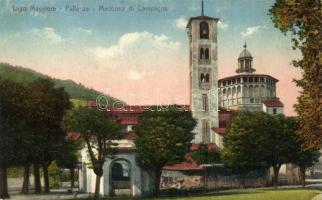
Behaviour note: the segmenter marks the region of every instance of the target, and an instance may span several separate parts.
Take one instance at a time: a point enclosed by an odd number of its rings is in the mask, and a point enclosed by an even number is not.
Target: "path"
[[[322,193],[321,193],[317,195],[311,200],[322,200]]]

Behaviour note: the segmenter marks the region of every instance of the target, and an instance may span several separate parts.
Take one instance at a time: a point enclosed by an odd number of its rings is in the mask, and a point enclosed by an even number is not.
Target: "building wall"
[[[251,74],[247,75],[237,75],[233,77],[225,79],[219,81],[219,105],[225,108],[235,110],[239,110],[262,111],[262,101],[265,100],[276,98],[276,79],[271,78],[267,75],[262,75]],[[252,82],[249,81],[252,80]]]
[[[264,103],[262,106],[262,110],[267,113],[272,115],[276,114],[274,115],[280,114],[284,114],[284,110],[283,107],[266,107]],[[276,112],[274,114],[274,108]]]
[[[193,143],[201,143],[199,142],[207,143],[214,142],[214,135],[212,134],[210,129],[213,127],[218,127],[218,107],[217,103],[218,99],[218,84],[217,49],[217,22],[214,20],[192,20],[191,24],[190,33],[190,74],[191,98],[190,103],[193,117],[197,119],[197,125],[194,131],[196,134]],[[199,49],[201,45],[206,45],[210,46],[210,63],[205,64],[199,63]],[[203,21],[207,21],[209,25],[209,39],[199,39],[199,24]],[[200,74],[204,70],[210,73],[210,80],[209,85],[200,85]],[[202,135],[203,131],[202,122],[204,120],[208,121],[209,125],[209,136],[210,138],[203,142],[203,137]],[[203,94],[208,96],[209,111],[203,111],[203,103],[202,96]]]
[[[223,148],[223,136],[219,134],[215,133],[214,132],[215,136],[215,143],[219,148]]]
[[[201,188],[214,189],[220,189],[243,188],[248,187],[250,188],[263,187],[267,186],[269,182],[269,178],[267,170],[256,170],[241,174],[235,173],[226,168],[222,166],[208,166],[210,167],[205,167],[205,169],[201,171],[168,171],[164,170],[162,174],[161,185],[161,189],[187,189],[185,190]]]
[[[80,171],[79,172],[79,184],[80,190],[83,192],[94,193],[95,191],[96,176],[91,166],[89,158],[88,160],[87,149],[85,148],[81,150],[81,159],[82,167]],[[100,194],[103,195],[104,195],[104,179],[102,176],[100,183]]]
[[[111,179],[112,175],[111,172],[111,168],[113,163],[120,160],[125,161],[129,164],[130,168],[130,179],[131,185],[130,194],[135,197],[143,195],[149,195],[151,192],[151,176],[137,165],[135,159],[136,153],[130,152],[128,153],[119,153],[113,156],[113,159],[107,158],[103,166],[104,175],[101,179],[100,194],[106,196],[111,196],[113,193],[111,183]],[[91,193],[95,193],[95,186],[96,176],[91,167],[90,168],[91,163],[87,154],[87,150],[85,147],[81,152],[81,157],[82,167],[79,173],[79,181],[80,185],[79,186],[81,191]]]

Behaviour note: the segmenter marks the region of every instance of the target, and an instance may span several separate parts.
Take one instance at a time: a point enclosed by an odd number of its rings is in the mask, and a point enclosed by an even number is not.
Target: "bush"
[[[23,177],[23,173],[24,171],[23,167],[13,167],[9,168],[7,174],[9,179],[10,178],[19,178]]]
[[[209,150],[207,146],[208,145],[200,144],[198,150],[188,153],[188,155],[192,157],[192,159],[198,163],[199,164],[204,164],[219,163],[223,160],[221,160],[221,155],[219,151],[217,150]]]
[[[55,161],[53,162],[52,162],[48,168],[49,178],[50,188],[59,188],[60,182],[60,174],[61,172],[58,167]]]

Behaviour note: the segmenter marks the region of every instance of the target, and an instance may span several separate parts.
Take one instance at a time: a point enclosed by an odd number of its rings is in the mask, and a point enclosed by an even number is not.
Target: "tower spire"
[[[202,0],[201,5],[201,16],[204,16],[204,4],[203,0]]]

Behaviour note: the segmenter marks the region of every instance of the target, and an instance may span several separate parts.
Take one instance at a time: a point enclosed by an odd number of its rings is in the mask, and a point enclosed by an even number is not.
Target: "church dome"
[[[252,73],[256,70],[253,67],[252,60],[253,62],[253,58],[251,54],[247,49],[247,45],[246,42],[245,42],[243,51],[240,54],[238,58],[238,67],[236,71],[238,73]]]
[[[253,58],[251,54],[246,48],[247,46],[245,42],[244,47],[244,48],[242,52],[240,53],[239,58],[239,59],[244,58]]]

